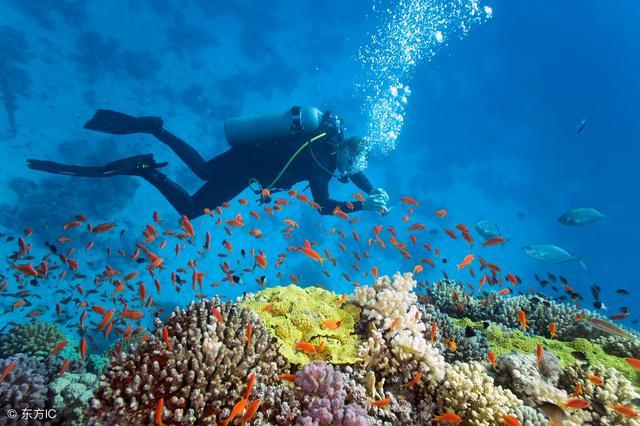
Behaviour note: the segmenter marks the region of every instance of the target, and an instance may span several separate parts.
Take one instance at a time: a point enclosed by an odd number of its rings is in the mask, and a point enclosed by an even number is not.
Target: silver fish
[[[571,226],[581,226],[586,225],[593,222],[606,217],[606,216],[596,209],[591,207],[581,207],[570,210],[562,215],[558,218],[558,222],[564,225]]]
[[[538,244],[534,245],[529,245],[522,247],[522,252],[527,255],[535,259],[555,264],[573,261],[578,261],[582,267],[586,270],[586,266],[581,257],[577,257],[572,255],[565,250],[557,246],[549,244]]]
[[[486,240],[492,237],[498,236],[502,235],[497,225],[493,222],[485,219],[478,221],[475,225],[476,231]]]

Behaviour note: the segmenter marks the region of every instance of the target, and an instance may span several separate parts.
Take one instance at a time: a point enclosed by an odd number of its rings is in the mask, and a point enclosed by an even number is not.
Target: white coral
[[[367,366],[375,365],[378,370],[388,374],[393,374],[404,364],[412,360],[418,361],[421,365],[421,370],[436,383],[442,380],[444,376],[444,359],[435,347],[426,341],[424,335],[426,328],[416,305],[417,297],[413,290],[416,284],[411,273],[400,274],[396,272],[391,279],[387,276],[379,277],[373,286],[364,286],[356,289],[351,301],[362,308],[361,317],[371,322],[367,339],[360,348],[360,355]]]

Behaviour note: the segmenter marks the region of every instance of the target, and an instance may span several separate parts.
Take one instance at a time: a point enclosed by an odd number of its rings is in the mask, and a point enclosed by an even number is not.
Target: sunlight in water
[[[488,6],[481,7],[478,0],[399,0],[394,8],[383,8],[380,1],[376,1],[373,7],[374,17],[379,24],[377,30],[370,36],[370,41],[359,49],[357,58],[364,70],[363,77],[358,83],[358,88],[364,95],[363,111],[368,120],[365,138],[366,154],[373,153],[386,154],[395,149],[398,137],[404,123],[405,110],[411,91],[408,85],[418,64],[432,59],[442,45],[447,45],[448,40],[465,37],[472,26],[483,22],[492,17],[492,9]],[[364,155],[360,160],[360,168],[366,167],[366,159]]]

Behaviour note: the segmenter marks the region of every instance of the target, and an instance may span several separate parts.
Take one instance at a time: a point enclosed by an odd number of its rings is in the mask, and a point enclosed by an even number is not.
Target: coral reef
[[[351,303],[341,303],[339,295],[316,287],[301,288],[292,284],[286,287],[275,287],[262,290],[255,295],[242,301],[239,305],[250,309],[258,315],[262,322],[281,344],[280,353],[291,362],[302,366],[315,359],[325,360],[335,364],[359,362],[357,350],[360,341],[354,330],[354,326],[360,314],[360,309]],[[295,350],[294,345],[299,341],[308,342],[316,346],[323,344],[324,350],[311,353]],[[339,326],[328,328],[322,324],[326,321],[330,321]]]
[[[66,373],[53,381],[50,386],[55,391],[54,404],[56,411],[56,421],[60,421],[63,425],[80,426],[84,424],[84,413],[89,401],[93,398],[95,389],[99,383],[97,375],[90,373]]]
[[[229,416],[232,408],[243,397],[249,376],[255,373],[255,383],[276,383],[280,371],[288,368],[288,363],[277,351],[278,343],[268,332],[254,313],[229,302],[223,304],[217,299],[190,304],[186,310],[177,309],[164,324],[156,320],[157,330],[134,351],[128,354],[121,352],[116,356],[100,379],[100,385],[93,400],[87,418],[89,424],[113,423],[117,421],[133,424],[155,423],[155,408],[160,398],[164,400],[163,421],[168,424],[187,425],[199,422],[213,423]],[[250,341],[247,330],[250,325],[251,329]]]
[[[445,361],[439,351],[425,338],[426,328],[417,305],[417,297],[413,290],[416,284],[411,273],[402,274],[397,273],[391,278],[384,276],[378,278],[373,286],[358,287],[351,298],[352,302],[361,307],[362,311],[359,328],[365,331],[366,341],[360,346],[360,355],[363,359],[365,368],[372,368],[383,377],[391,377],[394,383],[410,381],[416,372],[420,372],[430,382],[435,384],[443,380]]]
[[[453,412],[462,417],[467,425],[501,424],[503,415],[513,414],[516,407],[523,404],[512,392],[494,384],[494,380],[487,374],[484,366],[476,361],[470,363],[456,362],[445,366],[445,377],[436,394],[437,409],[439,413]]]
[[[627,426],[640,425],[640,420],[623,416],[610,408],[614,405],[633,405],[633,400],[639,397],[631,382],[627,379],[614,368],[599,366],[574,364],[564,369],[560,381],[560,386],[568,392],[574,392],[578,384],[582,384],[583,397],[590,401],[592,414],[597,423],[605,426],[614,425]],[[603,384],[594,384],[588,379],[595,376],[602,379]]]
[[[372,425],[365,408],[356,404],[345,404],[347,392],[344,388],[344,382],[341,372],[335,371],[332,366],[320,361],[314,361],[296,374],[295,383],[304,395],[302,399],[304,408],[301,416],[296,420],[296,424],[302,426],[318,425],[323,426],[335,425],[356,426],[365,426]]]
[[[0,418],[0,425],[38,425],[49,424],[44,421],[21,419],[10,419],[4,414],[10,409],[16,410],[19,414],[24,409],[40,408],[45,410],[54,408],[55,390],[48,385],[57,373],[55,368],[37,357],[20,354],[14,354],[0,361],[0,372],[5,371],[11,362],[15,362],[13,370],[0,383],[0,409],[3,414]]]
[[[63,333],[61,328],[56,324],[38,321],[33,321],[28,323],[17,325],[2,337],[0,344],[0,357],[7,357],[19,353],[24,354],[42,359],[48,357],[55,345],[64,340],[70,340]],[[65,348],[57,355],[58,357],[73,360],[77,360],[79,356],[76,349],[77,345],[73,341],[69,341]]]
[[[542,344],[545,351],[551,352],[559,358],[560,363],[564,367],[577,362],[573,352],[581,352],[591,364],[612,367],[619,371],[636,385],[640,387],[640,378],[637,373],[624,359],[607,354],[601,347],[585,339],[579,338],[566,342],[537,336],[531,337],[518,330],[513,330],[491,324],[484,332],[491,345],[491,350],[498,356],[514,351],[527,354],[534,354],[538,344]]]

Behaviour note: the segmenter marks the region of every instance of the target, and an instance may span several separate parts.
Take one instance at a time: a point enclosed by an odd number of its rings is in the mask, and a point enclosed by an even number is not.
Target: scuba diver
[[[362,172],[354,170],[355,161],[361,152],[362,139],[355,137],[345,139],[341,120],[328,111],[323,113],[317,108],[296,106],[282,113],[225,119],[225,133],[230,149],[207,161],[191,146],[165,129],[163,119],[154,116],[136,117],[110,110],[98,110],[83,128],[118,135],[142,133],[150,134],[165,144],[205,183],[201,188],[191,195],[159,170],[169,163],[157,163],[152,154],[137,155],[112,162],[102,166],[81,166],[31,159],[26,160],[29,168],[52,173],[86,177],[106,177],[120,175],[140,176],[158,189],[172,206],[182,215],[193,218],[203,215],[205,208],[213,209],[233,199],[248,187],[261,196],[260,202],[269,202],[271,192],[289,189],[298,182],[308,181],[313,200],[318,205],[320,214],[331,215],[338,206],[345,213],[360,210],[376,211],[380,214],[387,213],[388,194],[382,189],[374,187]],[[334,176],[344,183],[351,181],[368,195],[363,201],[344,202],[330,199],[328,185]]]

